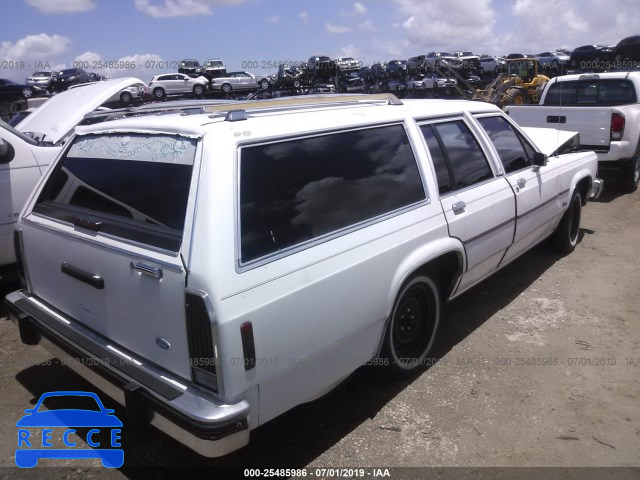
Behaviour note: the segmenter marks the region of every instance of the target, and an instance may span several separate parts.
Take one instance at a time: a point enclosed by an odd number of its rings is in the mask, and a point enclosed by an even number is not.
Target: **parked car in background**
[[[309,76],[313,79],[320,78],[327,79],[335,75],[336,71],[336,64],[330,57],[326,56],[313,56],[309,58],[307,65],[307,69]]]
[[[365,88],[366,86],[364,80],[355,72],[353,72],[340,79],[341,83],[341,91],[349,93],[365,93]]]
[[[386,73],[388,78],[393,79],[405,79],[407,76],[407,60],[392,60],[387,63],[386,68]]]
[[[453,66],[456,68],[474,71],[479,69],[480,65],[480,57],[474,54],[470,51],[459,51],[451,53],[454,59]]]
[[[570,68],[575,70],[588,71],[594,71],[596,72],[610,69],[612,60],[614,59],[613,52],[613,47],[611,47],[600,45],[584,45],[573,50],[570,56]]]
[[[149,83],[149,87],[154,98],[159,99],[163,99],[169,95],[185,95],[192,94],[197,96],[201,96],[207,91],[209,83],[208,79],[202,76],[194,78],[186,74],[180,73],[174,73],[170,74],[155,75]]]
[[[424,82],[425,76],[424,74],[417,74],[410,78],[407,82],[407,89],[413,91],[419,91],[424,90],[425,86]]]
[[[564,53],[558,52],[541,52],[534,57],[538,59],[539,66],[545,69],[559,70],[568,67],[570,60],[570,56]]]
[[[73,85],[89,82],[89,74],[81,68],[72,68],[68,69],[65,69],[58,72],[52,77],[52,82],[51,87],[54,91],[59,92],[64,91],[68,88]]]
[[[20,100],[29,98],[33,95],[33,91],[32,87],[23,84],[19,84],[11,80],[5,79],[0,79],[0,102]]]
[[[425,58],[425,68],[441,68],[444,62],[445,65],[451,65],[455,59],[449,52],[438,52],[432,51],[427,54]]]
[[[417,74],[426,74],[426,55],[419,55],[412,57],[408,58],[407,63],[407,72],[409,76],[413,76]]]
[[[362,67],[362,62],[356,60],[351,57],[337,57],[334,61],[337,73],[345,73],[357,71]]]
[[[240,72],[229,72],[226,76],[217,78],[211,80],[210,85],[211,90],[216,91],[221,91],[225,93],[229,93],[234,90],[261,89],[268,89],[270,85],[269,80],[264,76],[257,76],[248,72],[242,71]]]
[[[218,59],[211,59],[206,61],[203,65],[201,69],[202,75],[203,76],[210,80],[214,78],[225,76],[227,72],[226,66],[222,60]]]
[[[481,74],[490,73],[494,73],[503,72],[506,67],[506,62],[502,58],[494,57],[485,57],[480,59],[480,64],[479,69]]]
[[[387,66],[386,61],[382,63],[374,63],[371,67],[370,72],[371,78],[371,82],[376,82],[384,80],[387,78],[387,72],[386,68]]]
[[[539,105],[518,107],[509,105],[508,112],[520,125],[532,127],[550,127],[568,131],[578,132],[581,149],[596,151],[600,169],[611,169],[617,172],[618,188],[631,193],[637,189],[640,178],[640,72],[609,72],[611,73],[566,75],[555,77],[548,82],[541,97]]]
[[[46,93],[51,90],[54,72],[50,71],[36,71],[30,76],[25,79],[25,84],[29,86],[33,89],[35,94],[40,93]]]
[[[121,105],[125,106],[142,103],[146,100],[151,97],[151,89],[143,81],[138,81],[126,87],[112,97],[111,101],[118,101]]]
[[[451,89],[457,85],[457,81],[452,78],[446,78],[437,73],[429,73],[424,77],[423,82],[425,89],[434,89],[438,88],[443,89]]]
[[[613,56],[615,61],[618,62],[629,60],[637,63],[631,63],[630,68],[640,68],[640,35],[634,35],[620,40],[613,50]],[[626,66],[622,68],[627,68]]]
[[[106,76],[98,73],[92,72],[91,71],[88,75],[89,80],[87,81],[91,82],[95,82],[106,81],[110,78]]]
[[[198,60],[194,59],[183,59],[179,64],[178,68],[178,72],[188,75],[192,77],[199,77],[202,73],[202,68]]]

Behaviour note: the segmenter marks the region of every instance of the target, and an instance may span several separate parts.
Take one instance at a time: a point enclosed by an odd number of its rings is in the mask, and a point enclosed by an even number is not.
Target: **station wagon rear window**
[[[246,263],[300,244],[360,224],[427,199],[410,142],[402,125],[385,126],[323,135],[241,148],[240,167],[241,262]]]
[[[34,208],[34,212],[107,234],[177,252],[181,243],[197,140],[176,135],[118,134],[104,135],[87,135],[77,137],[66,154],[58,163],[46,183]]]
[[[633,84],[630,80],[624,79],[586,79],[582,80],[557,82],[550,86],[544,101],[545,105],[584,106],[616,106],[636,103],[637,99],[635,89]]]

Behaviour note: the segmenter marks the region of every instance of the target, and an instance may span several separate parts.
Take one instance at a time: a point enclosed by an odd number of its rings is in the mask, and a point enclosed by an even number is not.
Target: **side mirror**
[[[535,152],[534,154],[533,161],[533,165],[537,167],[543,167],[547,165],[547,155],[544,154],[540,152]]]
[[[11,144],[8,143],[1,139],[0,140],[0,164],[6,164],[10,163],[13,159],[15,155],[15,151]]]

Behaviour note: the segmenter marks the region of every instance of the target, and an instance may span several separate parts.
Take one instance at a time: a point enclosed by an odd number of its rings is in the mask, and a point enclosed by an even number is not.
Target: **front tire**
[[[262,90],[265,90],[269,88],[269,84],[268,80],[264,79],[260,81],[259,85]]]
[[[193,87],[193,92],[195,96],[200,97],[204,92],[204,88],[202,85],[198,84]]]
[[[230,93],[232,89],[231,85],[227,83],[226,83],[222,85],[221,90],[225,93]]]
[[[574,251],[579,239],[582,201],[580,192],[574,192],[569,205],[554,233],[552,238],[555,249],[562,253],[568,254]]]
[[[502,106],[511,105],[524,105],[529,103],[527,98],[525,94],[521,91],[513,88],[508,90],[504,95],[502,101]]]
[[[153,95],[157,100],[161,100],[165,98],[165,93],[164,89],[160,88],[155,88],[153,91]]]
[[[440,320],[441,298],[437,284],[428,277],[420,275],[412,278],[402,287],[392,311],[384,341],[382,351],[383,357],[389,360],[390,373],[398,377],[404,377],[412,374],[423,367],[426,358],[433,346]]]

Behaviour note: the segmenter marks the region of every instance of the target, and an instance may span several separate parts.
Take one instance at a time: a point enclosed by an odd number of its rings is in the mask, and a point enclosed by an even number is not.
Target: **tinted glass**
[[[385,214],[425,199],[425,194],[414,156],[404,129],[401,125],[397,125],[320,136],[242,148],[240,166],[241,261],[246,262],[271,254],[295,245]]]
[[[431,125],[423,125],[421,129],[429,149],[436,174],[439,191],[441,195],[451,190],[451,176],[442,150]]]
[[[486,117],[477,119],[488,134],[494,145],[498,153],[507,174],[530,166],[530,159],[519,138],[511,126],[505,119],[498,117]]]
[[[36,211],[63,220],[72,222],[77,218],[103,222],[102,231],[126,238],[178,251],[185,220],[186,209],[197,140],[177,136],[132,134],[120,135],[94,135],[77,137],[67,154],[55,167],[39,197]]]
[[[592,80],[585,80],[556,82],[550,86],[545,99],[545,105],[600,105],[609,106],[622,105],[636,103],[637,99],[634,86],[631,81],[623,79],[596,79]]]
[[[453,176],[453,189],[460,189],[488,179],[493,178],[493,174],[480,147],[472,133],[462,121],[433,124],[433,126],[443,148],[445,156],[450,166]]]

